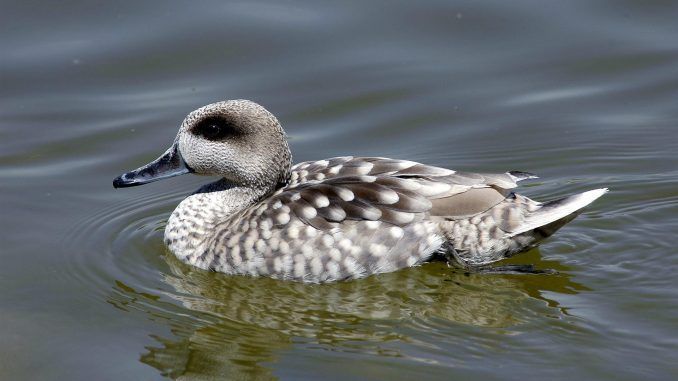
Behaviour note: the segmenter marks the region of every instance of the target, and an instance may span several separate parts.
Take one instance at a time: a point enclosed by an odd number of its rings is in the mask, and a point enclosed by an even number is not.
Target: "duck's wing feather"
[[[440,182],[455,185],[478,186],[495,186],[504,189],[510,189],[516,187],[518,181],[538,177],[530,173],[519,171],[512,171],[498,174],[462,172],[423,164],[411,161],[376,157],[359,157],[345,156],[323,160],[298,163],[292,167],[290,180],[287,186],[289,188],[302,184],[339,177],[367,175],[375,176],[380,175],[384,176],[426,178]]]
[[[450,219],[466,217],[486,211],[503,200],[507,194],[507,190],[517,186],[516,181],[535,176],[522,172],[509,172],[501,174],[487,174],[460,172],[410,161],[373,157],[338,157],[320,161],[299,163],[293,167],[290,182],[265,201],[268,205],[267,212],[273,220],[285,221],[279,214],[291,213],[305,222],[320,229],[331,229],[344,220],[377,220],[400,226],[419,220],[426,214]]]

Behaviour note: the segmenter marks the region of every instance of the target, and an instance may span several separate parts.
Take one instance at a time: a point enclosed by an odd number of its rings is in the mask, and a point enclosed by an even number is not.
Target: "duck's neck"
[[[197,260],[206,250],[211,237],[215,234],[217,225],[222,224],[236,213],[252,205],[274,191],[274,187],[268,188],[237,186],[223,179],[216,182],[203,186],[195,193],[185,199],[178,205],[169,218],[165,231],[165,242],[173,253],[181,260],[190,264],[201,267]]]

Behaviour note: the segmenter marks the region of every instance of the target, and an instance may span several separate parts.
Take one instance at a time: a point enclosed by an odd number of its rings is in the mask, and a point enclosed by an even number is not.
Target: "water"
[[[322,5],[312,1],[148,4],[4,2],[0,19],[0,238],[0,373],[3,379],[159,379],[165,377],[193,379],[403,379],[675,379],[678,375],[678,240],[678,160],[678,3],[658,1],[486,2],[348,2]],[[541,200],[605,186],[612,190],[540,248],[510,260],[561,271],[559,276],[464,275],[437,263],[353,282],[319,286],[223,276],[185,267],[166,252],[161,240],[165,219],[183,197],[210,179],[186,176],[132,189],[113,190],[111,179],[154,158],[169,145],[184,114],[204,104],[229,98],[248,98],[263,104],[278,116],[289,133],[296,162],[349,154],[391,156],[469,171],[525,170],[541,175],[521,192]]]

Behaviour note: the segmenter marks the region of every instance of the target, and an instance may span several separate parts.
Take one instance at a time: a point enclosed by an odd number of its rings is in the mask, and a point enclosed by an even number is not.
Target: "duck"
[[[479,269],[533,248],[581,213],[582,209],[607,192],[607,188],[596,189],[542,203],[513,192],[520,181],[537,178],[529,172],[476,173],[453,170],[401,159],[345,156],[293,164],[286,134],[277,118],[261,105],[249,100],[228,100],[210,104],[189,113],[183,121],[172,144],[160,157],[148,164],[119,176],[112,181],[115,188],[136,186],[188,173],[218,177],[181,201],[168,218],[164,233],[164,243],[180,261],[207,271],[312,283],[321,283],[357,279],[381,273],[387,273],[441,259],[452,266],[470,271]]]

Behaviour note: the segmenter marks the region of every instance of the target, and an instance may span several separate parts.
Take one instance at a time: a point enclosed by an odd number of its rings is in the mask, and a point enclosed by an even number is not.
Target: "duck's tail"
[[[525,215],[523,220],[518,229],[510,232],[510,236],[515,236],[539,228],[548,236],[570,221],[580,213],[581,209],[593,202],[607,192],[608,188],[600,188],[569,196],[556,200],[541,204],[539,208]]]
[[[440,226],[447,240],[448,248],[452,248],[456,260],[465,266],[483,265],[504,259],[536,246],[544,239],[550,236],[581,213],[582,209],[607,192],[606,188],[588,191],[541,204],[522,195],[512,194],[503,201],[482,214],[463,220],[446,220]]]

